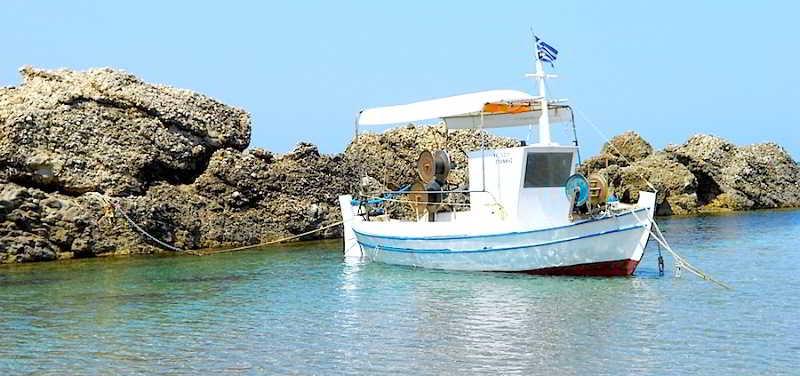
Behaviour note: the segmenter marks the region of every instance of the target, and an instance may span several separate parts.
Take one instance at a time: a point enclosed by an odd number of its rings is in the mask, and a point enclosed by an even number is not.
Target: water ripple
[[[634,278],[561,278],[498,273],[458,273],[341,261],[338,242],[314,243],[271,250],[205,257],[156,257],[74,261],[0,268],[0,374],[295,374],[706,374],[792,374],[800,360],[800,328],[796,319],[800,306],[796,260],[800,253],[800,211],[779,211],[727,216],[660,220],[674,247],[713,275],[735,286],[728,292],[691,277],[658,276],[651,248]]]

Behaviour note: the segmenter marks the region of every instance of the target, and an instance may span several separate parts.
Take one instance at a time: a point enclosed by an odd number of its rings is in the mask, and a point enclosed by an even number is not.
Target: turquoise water
[[[670,274],[671,261],[667,255],[668,275],[659,278],[653,251],[646,256],[635,277],[614,279],[542,277],[515,274],[442,272],[372,264],[348,265],[341,260],[338,242],[313,243],[263,251],[202,257],[142,257],[99,259],[0,267],[0,374],[397,374],[798,374],[800,361],[800,284],[797,270],[800,253],[800,211],[775,211],[711,217],[659,219],[674,248],[706,271],[736,287],[729,292],[686,274],[677,279]]]

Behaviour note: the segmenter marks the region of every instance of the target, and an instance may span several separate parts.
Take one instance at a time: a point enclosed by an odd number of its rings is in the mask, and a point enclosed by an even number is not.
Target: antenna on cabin
[[[534,39],[535,51],[535,66],[536,72],[527,74],[524,76],[533,78],[537,81],[539,94],[539,98],[541,102],[541,114],[539,120],[539,143],[545,145],[552,144],[550,133],[550,124],[548,104],[545,80],[551,78],[557,78],[557,75],[551,74],[547,74],[544,70],[544,61],[551,64],[555,61],[558,51],[535,35],[531,27],[531,34]]]

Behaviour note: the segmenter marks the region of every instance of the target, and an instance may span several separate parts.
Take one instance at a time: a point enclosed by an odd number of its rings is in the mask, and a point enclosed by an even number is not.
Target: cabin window
[[[524,181],[524,188],[561,187],[570,175],[572,164],[572,153],[527,153]]]

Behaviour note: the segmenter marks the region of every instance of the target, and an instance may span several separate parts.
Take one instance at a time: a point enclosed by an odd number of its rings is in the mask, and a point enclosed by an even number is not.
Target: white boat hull
[[[381,227],[360,222],[353,223],[352,230],[363,257],[376,262],[398,265],[449,270],[481,271],[525,272],[540,274],[619,276],[632,274],[641,259],[649,236],[655,196],[644,192],[639,209],[600,219],[582,221],[562,226],[524,231],[486,233],[482,234],[430,235],[423,236],[397,235],[396,227],[392,232],[380,232]]]

